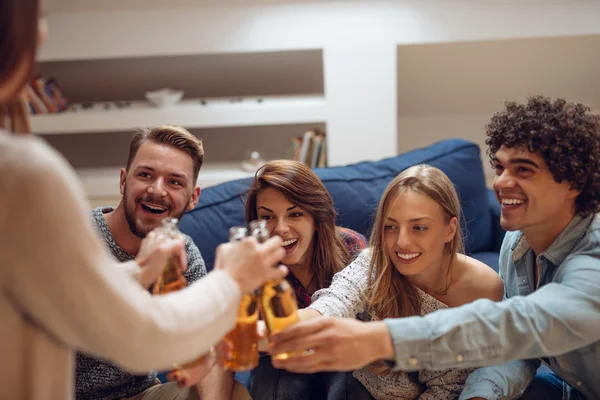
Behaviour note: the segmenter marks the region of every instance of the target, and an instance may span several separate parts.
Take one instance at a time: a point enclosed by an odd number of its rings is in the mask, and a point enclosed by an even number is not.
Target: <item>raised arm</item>
[[[312,372],[349,369],[366,365],[378,359],[395,361],[390,366],[397,370],[409,371],[480,367],[505,363],[510,360],[531,359],[562,354],[580,348],[592,345],[600,339],[600,269],[597,258],[591,256],[595,250],[592,244],[578,250],[578,255],[569,257],[560,265],[561,283],[549,283],[526,297],[518,296],[499,302],[483,299],[455,308],[439,310],[423,317],[418,316],[385,320],[381,322],[361,323],[357,321],[326,320],[303,321],[284,330],[272,338],[271,352],[293,351],[307,348],[316,349],[310,358],[293,358],[275,361],[274,366],[296,372]],[[358,347],[373,349],[368,352],[350,351]],[[524,370],[529,374],[530,366]]]
[[[1,290],[12,298],[16,306],[50,335],[71,347],[110,359],[126,368],[136,371],[168,368],[175,362],[187,362],[204,353],[233,327],[242,284],[224,271],[217,270],[180,292],[168,295],[153,297],[118,267],[105,249],[87,216],[88,205],[76,177],[63,160],[36,140],[28,140],[27,149],[23,149],[23,155],[27,154],[27,162],[15,163],[14,171],[3,182],[7,193],[11,193],[3,225],[6,229],[1,245],[4,265],[7,269],[3,275]],[[161,351],[153,351],[159,345]]]
[[[577,248],[577,254],[567,257],[560,266],[561,282],[547,284],[528,296],[517,296],[497,303],[486,300],[479,300],[455,309],[441,310],[426,316],[386,320],[395,346],[395,361],[398,369],[411,370],[426,368],[472,367],[499,364],[518,359],[529,359],[557,355],[587,346],[600,340],[600,267],[591,243],[585,248]]]

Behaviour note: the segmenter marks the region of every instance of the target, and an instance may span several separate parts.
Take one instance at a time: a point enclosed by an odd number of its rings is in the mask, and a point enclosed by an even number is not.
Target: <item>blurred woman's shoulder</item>
[[[31,135],[11,134],[0,129],[0,185],[6,193],[13,197],[21,197],[17,200],[21,206],[25,206],[27,201],[31,200],[39,202],[45,196],[51,194],[57,198],[66,194],[59,191],[66,187],[71,188],[81,186],[76,174],[62,155],[50,146],[41,138]],[[28,199],[24,193],[36,193],[33,199]]]

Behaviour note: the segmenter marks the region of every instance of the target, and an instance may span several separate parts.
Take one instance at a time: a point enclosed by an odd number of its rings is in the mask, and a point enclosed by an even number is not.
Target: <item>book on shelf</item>
[[[321,168],[327,166],[326,145],[326,134],[318,130],[311,130],[306,132],[301,136],[292,138],[291,142],[286,155],[286,158],[301,162],[312,168]]]
[[[64,95],[58,84],[54,78],[46,78],[42,76],[36,76],[27,86],[25,96],[29,106],[30,113],[35,114],[42,114],[57,113],[65,111],[69,108],[70,104],[68,99]]]

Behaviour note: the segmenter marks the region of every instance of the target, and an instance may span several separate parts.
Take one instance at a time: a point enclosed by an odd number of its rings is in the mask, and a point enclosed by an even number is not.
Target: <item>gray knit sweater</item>
[[[155,383],[157,372],[152,372],[146,375],[132,375],[109,362],[105,360],[94,358],[77,352],[76,357],[76,400],[100,400],[119,399],[125,397],[130,397],[143,391]],[[120,261],[129,261],[135,259],[132,255],[126,252],[116,243],[112,234],[109,229],[103,214],[111,212],[113,207],[100,207],[93,210],[91,214],[93,223],[98,229],[114,257]],[[206,275],[206,269],[204,261],[197,247],[189,236],[185,235],[185,245],[188,261],[187,269],[184,274],[187,280],[191,283]]]

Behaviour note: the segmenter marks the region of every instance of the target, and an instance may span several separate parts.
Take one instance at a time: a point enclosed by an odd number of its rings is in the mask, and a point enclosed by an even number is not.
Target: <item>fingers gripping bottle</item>
[[[153,295],[164,294],[179,290],[187,286],[188,283],[181,270],[176,258],[172,256],[167,263],[163,272],[154,284],[152,290]],[[177,226],[178,222],[178,218],[166,218],[162,220],[162,225],[159,229],[159,233],[161,233],[167,237],[172,238],[180,234]]]
[[[155,295],[161,295],[180,290],[186,287],[188,283],[175,257],[171,257],[168,261],[162,273],[152,287],[152,293]],[[178,222],[178,218],[172,218],[168,217],[162,220],[162,226],[158,229],[158,233],[163,235],[169,238],[173,238],[180,234],[180,232],[177,226]],[[191,368],[198,364],[201,358],[184,365],[174,364],[174,372],[177,373],[182,369],[186,369]]]
[[[275,334],[290,325],[298,321],[297,305],[294,290],[285,278],[280,280],[266,283],[259,291],[259,302],[265,322],[269,334]],[[250,223],[251,234],[261,243],[267,240],[270,235],[265,220],[257,220]],[[277,359],[285,359],[293,354],[281,353],[272,356]]]
[[[259,336],[257,331],[258,311],[257,297],[255,293],[243,295],[239,305],[237,321],[235,328],[226,335],[219,346],[218,357],[219,365],[223,368],[230,371],[241,371],[253,369],[258,365],[259,356],[258,349]],[[246,227],[236,226],[229,229],[229,241],[234,242],[243,238],[248,232]]]

